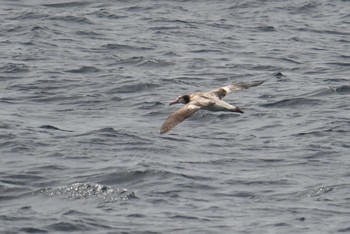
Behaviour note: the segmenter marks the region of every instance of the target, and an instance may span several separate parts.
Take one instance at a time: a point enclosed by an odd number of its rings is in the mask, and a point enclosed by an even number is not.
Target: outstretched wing
[[[171,114],[170,115],[165,121],[161,127],[160,132],[160,134],[163,134],[168,132],[169,131],[178,124],[185,120],[185,119],[189,117],[198,110],[200,109],[200,107],[191,103],[188,103],[188,104],[184,106],[180,109]]]
[[[265,82],[263,81],[265,80],[259,80],[261,81],[256,81],[248,83],[247,82],[243,82],[226,86],[213,90],[209,92],[207,92],[216,96],[221,99],[231,92],[238,91],[250,88],[251,87],[257,86]]]

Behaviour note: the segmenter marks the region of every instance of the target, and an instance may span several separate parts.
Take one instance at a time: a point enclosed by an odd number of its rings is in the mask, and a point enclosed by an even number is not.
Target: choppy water
[[[350,2],[344,0],[250,1],[73,1],[1,0],[0,47],[0,233],[57,233],[61,232],[92,233],[333,233],[350,231],[350,134],[350,76]],[[267,79],[263,85],[230,95],[225,100],[242,108],[245,114],[199,112],[164,136],[159,135],[159,128],[168,115],[179,107],[168,106],[168,102],[179,95],[201,90],[205,91],[232,83]]]

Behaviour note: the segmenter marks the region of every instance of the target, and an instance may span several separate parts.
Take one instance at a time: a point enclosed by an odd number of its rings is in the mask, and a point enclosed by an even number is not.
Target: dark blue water
[[[350,106],[350,2],[345,0],[295,1],[111,1],[46,1],[2,0],[0,12],[0,226],[1,233],[288,233],[327,233],[350,232],[350,201]],[[233,83],[267,80],[263,85],[229,95],[225,100],[244,109],[244,114],[199,111],[165,135],[159,135],[160,126],[170,113],[180,106],[168,106],[169,101],[179,95],[208,90]]]

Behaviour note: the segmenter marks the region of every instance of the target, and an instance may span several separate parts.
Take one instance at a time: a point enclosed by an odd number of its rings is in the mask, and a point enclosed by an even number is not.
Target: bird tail
[[[231,109],[232,112],[245,113],[238,107],[233,107],[235,108]]]

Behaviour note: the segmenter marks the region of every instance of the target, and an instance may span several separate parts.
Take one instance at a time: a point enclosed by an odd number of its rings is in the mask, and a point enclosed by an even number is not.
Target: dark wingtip
[[[245,112],[240,109],[241,108],[236,107],[236,108],[231,111],[234,112],[243,113]]]

